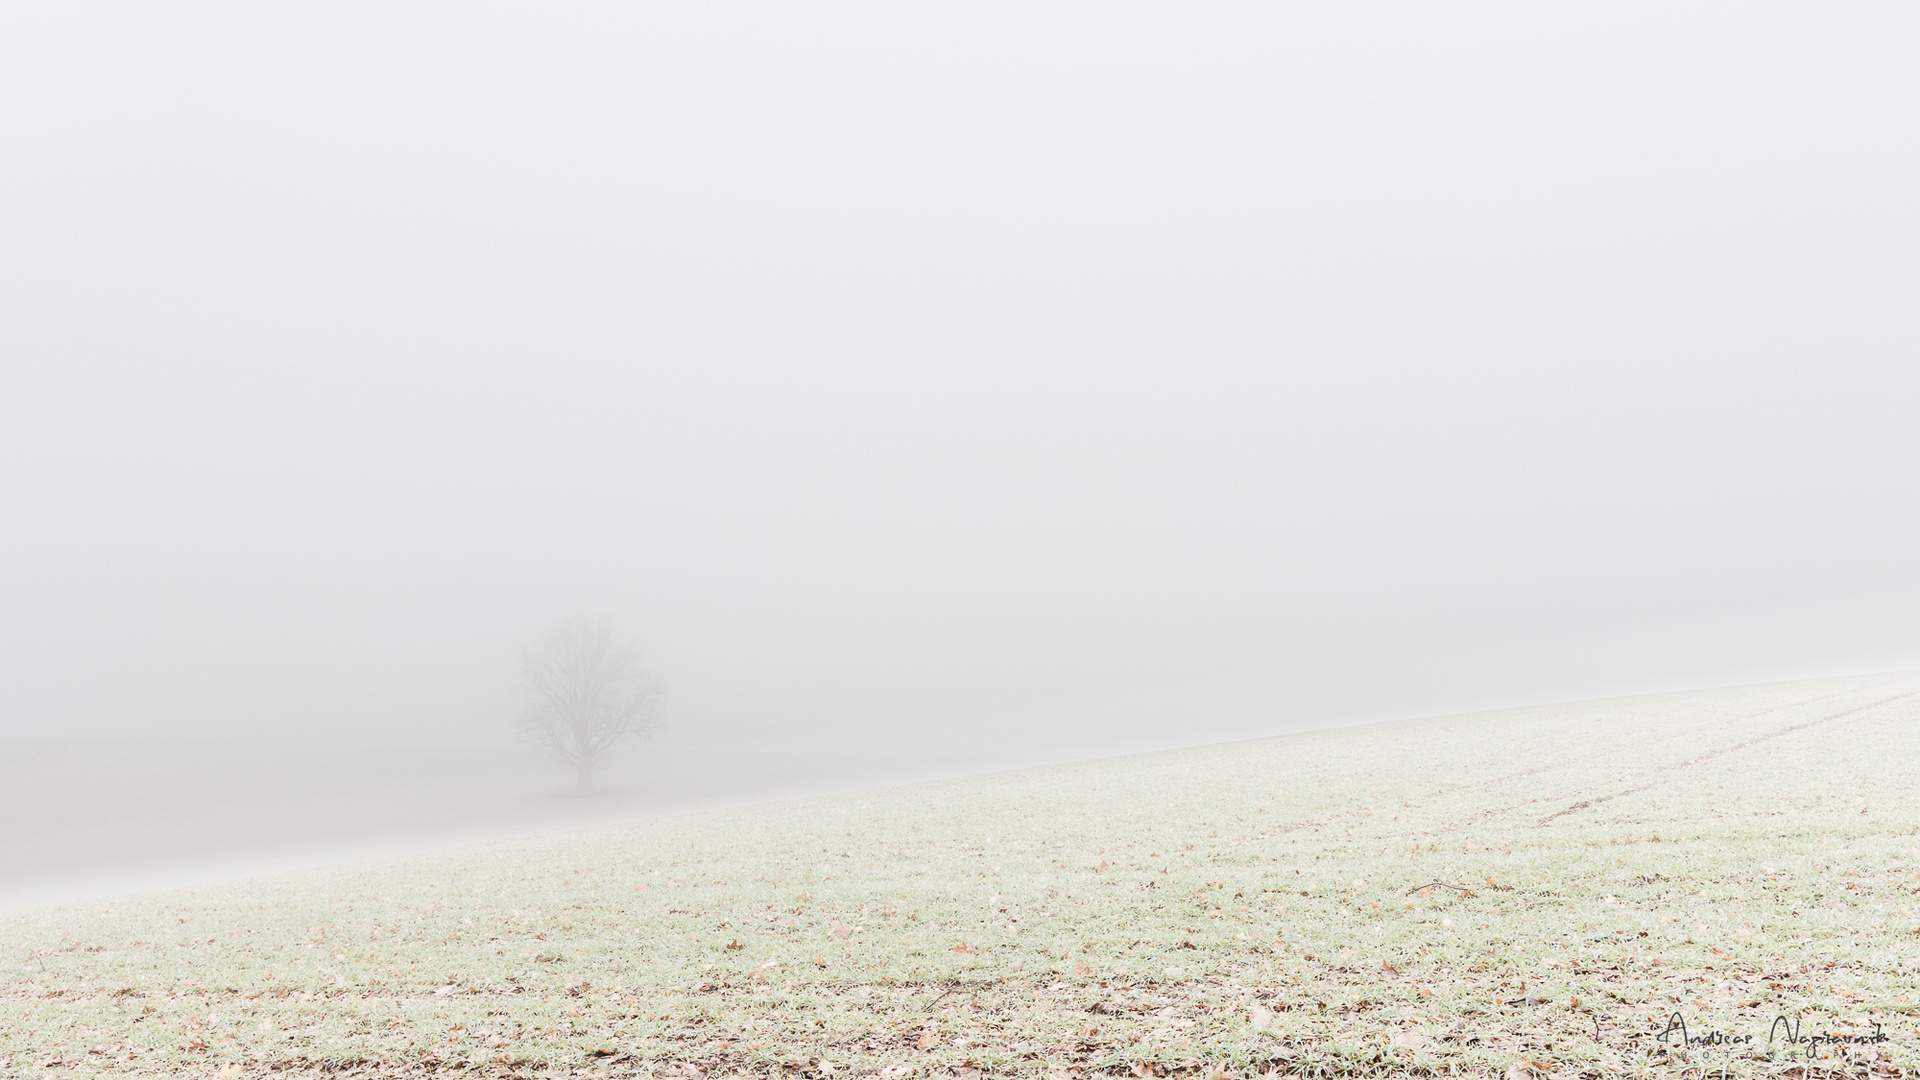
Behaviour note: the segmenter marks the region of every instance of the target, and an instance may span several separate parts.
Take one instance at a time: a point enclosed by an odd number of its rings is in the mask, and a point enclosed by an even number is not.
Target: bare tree
[[[523,728],[576,767],[577,790],[589,790],[596,759],[622,737],[645,735],[659,726],[662,712],[662,686],[657,678],[640,666],[638,650],[618,640],[604,621],[580,617],[562,624],[526,653],[522,662],[527,684],[527,703],[521,722]]]

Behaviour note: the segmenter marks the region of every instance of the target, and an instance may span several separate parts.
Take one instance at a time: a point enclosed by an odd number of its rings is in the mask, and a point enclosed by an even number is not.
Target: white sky
[[[0,736],[495,741],[514,709],[514,655],[530,636],[576,610],[611,615],[644,643],[667,684],[678,738],[802,746],[1094,749],[1252,735],[1287,724],[1920,665],[1920,434],[1920,293],[1920,14],[1908,5],[9,4],[0,38]]]

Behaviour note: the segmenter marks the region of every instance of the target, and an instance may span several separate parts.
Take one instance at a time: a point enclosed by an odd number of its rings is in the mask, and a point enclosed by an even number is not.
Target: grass
[[[450,853],[6,916],[0,964],[0,1074],[259,1076],[287,1074],[597,1076],[1250,1075],[1745,1076],[1906,1075],[1920,1046],[1920,676],[1902,675],[1753,687],[1343,729],[685,817]],[[1767,1041],[1775,1017],[1798,1021],[1800,1037],[1881,1036],[1878,1042]],[[1676,1013],[1694,1038],[1752,1040],[1677,1046]]]

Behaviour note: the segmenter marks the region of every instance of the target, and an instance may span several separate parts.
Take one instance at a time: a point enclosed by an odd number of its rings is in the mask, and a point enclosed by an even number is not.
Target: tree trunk
[[[576,790],[582,792],[588,791],[591,787],[592,759],[590,755],[582,754],[578,759]]]

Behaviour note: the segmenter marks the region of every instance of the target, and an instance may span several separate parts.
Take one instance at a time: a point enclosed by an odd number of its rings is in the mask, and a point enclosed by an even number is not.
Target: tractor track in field
[[[1655,769],[1650,779],[1630,787],[1571,804],[1537,822],[1535,827],[1542,827],[1557,819],[1621,797],[1645,791],[1659,784],[1668,774],[1732,754],[1783,736],[1844,719],[1902,700],[1920,696],[1920,689],[1904,692],[1814,719],[1794,724],[1674,763]]]
[[[1840,713],[1778,729],[1717,751],[1681,762],[1655,768],[1655,775],[1662,775],[1670,771],[1808,726],[1844,716],[1920,692],[1907,691],[1890,698],[1849,709]],[[1507,786],[1519,781],[1567,768],[1576,759],[1566,759],[1437,792],[1432,797],[1452,796],[1476,790]],[[1454,832],[1541,801],[1544,796],[1482,809],[1435,828],[1436,833]],[[1770,714],[1799,709],[1822,702],[1858,694],[1856,689],[1813,695],[1803,699],[1761,709],[1736,719],[1740,721],[1750,721]],[[1637,791],[1659,781],[1650,779],[1646,784],[1572,805],[1543,820],[1540,824],[1577,809]],[[1574,797],[1607,787],[1604,781],[1567,794]]]
[[[1479,790],[1506,787],[1517,782],[1568,768],[1577,759],[1564,759],[1458,786],[1436,789],[1421,797],[1407,800],[1407,805],[1417,808],[1439,799],[1459,796]],[[1826,717],[1781,728],[1718,751],[1655,769],[1658,775],[1814,724],[1822,723],[1920,692],[1909,691],[1881,701],[1867,704]],[[1357,821],[1367,816],[1368,806],[1355,806],[1292,823],[1272,830],[1269,835],[1277,836],[1331,826],[1344,819]],[[1431,829],[1436,833],[1454,832],[1555,796],[1542,796],[1500,806],[1481,809]],[[1734,719],[1738,721],[1752,721],[1774,713],[1801,709],[1824,702],[1857,694],[1857,689],[1816,694],[1797,700],[1760,709]],[[1575,804],[1551,816],[1547,820],[1586,806],[1612,799],[1642,789],[1636,786],[1598,799]],[[1605,782],[1575,790],[1558,798],[1574,797],[1606,787]]]

